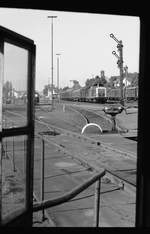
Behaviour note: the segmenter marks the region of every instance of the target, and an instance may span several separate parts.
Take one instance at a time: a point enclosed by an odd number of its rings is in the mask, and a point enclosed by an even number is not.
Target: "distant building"
[[[131,78],[130,77],[126,77],[123,79],[123,83],[125,87],[131,86],[132,82]],[[120,77],[119,77],[115,80],[114,81],[114,87],[120,87]]]
[[[47,94],[47,98],[48,96],[51,100],[52,98],[52,94],[51,90],[48,90]]]
[[[120,85],[120,77],[118,77],[114,82],[114,87],[119,87]]]
[[[17,98],[21,98],[25,95],[26,91],[18,91],[14,89],[12,89],[9,96]]]
[[[132,82],[131,78],[127,77],[126,76],[123,80],[123,83],[125,87],[131,86]]]
[[[51,101],[52,99],[52,91],[50,90],[48,90],[48,93],[46,97],[48,97]],[[54,89],[53,92],[53,97],[56,97],[57,95],[57,91],[56,93]]]
[[[136,73],[128,73],[127,78],[124,73],[124,76],[123,83],[125,87],[133,86],[138,84],[138,73],[134,72]],[[109,82],[110,82],[112,87],[116,87],[116,88],[120,86],[120,76],[111,76],[110,80],[109,78]]]
[[[78,81],[76,80],[69,80],[73,82],[73,87],[71,88],[76,89],[82,88],[81,87]]]

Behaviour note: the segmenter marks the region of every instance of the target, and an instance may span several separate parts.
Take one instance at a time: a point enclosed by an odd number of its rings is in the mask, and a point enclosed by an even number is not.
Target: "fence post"
[[[41,199],[43,202],[44,198],[44,168],[45,170],[44,166],[44,162],[45,148],[45,143],[43,137],[42,140],[42,147],[41,162]],[[42,221],[46,220],[45,219],[45,212],[43,207],[42,212]]]
[[[23,141],[24,153],[24,163],[26,160],[26,137],[24,135]]]
[[[101,182],[101,178],[100,178],[96,181],[95,190],[95,206],[94,221],[94,226],[99,227],[99,221],[100,207],[100,190]]]
[[[14,136],[13,137],[13,141],[12,139],[13,147],[13,156],[12,154],[13,160],[13,171],[15,172],[16,171],[15,164],[15,149]],[[14,125],[12,122],[12,127],[13,129]]]

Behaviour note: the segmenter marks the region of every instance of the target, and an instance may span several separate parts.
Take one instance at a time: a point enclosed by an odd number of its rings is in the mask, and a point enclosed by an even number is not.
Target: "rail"
[[[56,206],[69,201],[85,190],[90,186],[96,182],[95,191],[95,205],[94,226],[98,227],[99,225],[100,204],[100,195],[101,179],[105,174],[105,170],[100,171],[102,172],[97,173],[89,179],[80,185],[79,185],[72,190],[66,193],[65,194],[54,199],[44,200],[44,174],[45,169],[44,165],[45,147],[45,141],[43,137],[39,136],[38,136],[42,141],[41,163],[41,201],[37,202],[33,204],[33,212],[42,211],[42,220],[44,220],[45,216],[44,210],[51,207]]]

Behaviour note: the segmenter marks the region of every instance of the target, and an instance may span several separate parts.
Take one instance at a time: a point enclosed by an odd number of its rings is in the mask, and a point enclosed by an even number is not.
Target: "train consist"
[[[71,88],[61,92],[60,94],[60,98],[63,100],[72,101],[91,102],[93,102],[104,103],[108,101],[119,101],[121,96],[121,93],[120,88],[111,88],[99,86],[92,86],[89,88],[84,87],[77,89],[73,89]],[[138,87],[126,87],[123,89],[124,97],[127,101],[130,100],[137,100],[138,98]]]
[[[67,90],[60,93],[60,98],[63,100],[77,101],[86,102],[84,101],[91,102],[106,102],[107,98],[106,92],[106,88],[104,87],[99,87],[93,86],[89,88],[87,88],[85,87],[77,89],[67,89]]]

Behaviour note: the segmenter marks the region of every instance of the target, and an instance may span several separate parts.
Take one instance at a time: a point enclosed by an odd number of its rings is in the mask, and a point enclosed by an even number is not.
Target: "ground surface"
[[[136,163],[136,152],[137,146],[136,142],[131,141],[117,134],[107,135],[98,134],[94,135],[90,134],[91,137],[105,143],[109,146],[133,154],[134,158],[123,156],[108,148],[104,147],[100,147],[87,141],[75,140],[70,137],[67,137],[64,133],[56,136],[47,136],[48,140],[57,142],[57,144],[61,145],[73,155],[80,156],[97,169],[102,168],[106,166],[115,169],[135,169]],[[92,175],[83,165],[66,154],[58,151],[58,148],[47,142],[46,147],[45,159],[46,164],[45,175],[45,199],[53,198],[67,191],[84,181]],[[111,183],[106,183],[105,179],[102,184],[102,192],[106,191],[113,191],[105,193],[101,197],[100,226],[105,227],[125,227],[134,226],[135,218],[135,195],[119,190],[112,190],[117,187]],[[34,216],[34,226],[45,226],[49,225],[62,226],[93,226],[94,208],[94,195],[88,198],[88,194],[93,194],[94,188],[93,186],[81,195],[87,198],[82,199],[46,210],[49,214],[52,221],[50,224],[41,222],[41,212]],[[81,129],[85,125],[85,121],[81,116],[81,115],[69,109],[63,105],[56,105],[54,110],[50,112],[38,110],[37,113],[37,118],[58,127],[78,133],[81,133]],[[124,112],[117,116],[118,125],[131,131],[135,131],[137,128],[137,109],[131,107],[126,115]],[[41,166],[40,162],[41,156],[41,142],[36,139],[35,144],[34,183],[34,189],[40,200],[40,175]],[[15,198],[18,196],[17,205],[22,197],[25,188],[20,189],[18,188],[24,184],[18,184],[17,196],[13,196],[13,191],[8,189],[6,197],[4,188],[4,197],[7,202],[5,209],[7,214],[6,206],[10,205],[8,198],[10,194]],[[17,150],[16,163],[20,170],[25,162],[19,160],[19,153],[18,149],[19,145],[16,143],[16,152]],[[93,109],[101,114],[105,115],[101,108],[99,106],[85,105],[85,108]],[[19,120],[24,121],[19,116],[17,121],[16,116],[9,112],[6,117],[16,123]],[[12,169],[12,164],[8,163],[4,157],[3,162],[4,168],[8,166],[12,174],[8,176],[14,176]],[[39,132],[46,130],[46,128],[38,125],[36,130]],[[134,174],[130,180],[136,181],[136,175]],[[24,176],[19,179],[24,181]],[[12,107],[10,111],[14,110]],[[15,206],[13,206],[15,211]]]
[[[55,137],[55,142],[71,152],[73,154],[86,160],[97,169],[106,166],[115,170],[119,169],[126,170],[131,169],[136,170],[136,154],[137,146],[136,142],[120,137],[120,134],[105,135],[99,134],[94,135],[90,134],[84,134],[105,143],[109,146],[125,151],[134,155],[134,159],[130,159],[129,157],[120,157],[120,154],[108,149],[104,149],[97,147],[93,144],[81,141],[81,139],[74,141],[70,136],[69,138],[65,135],[58,135],[54,137],[50,136],[48,138],[53,141]],[[120,197],[120,192],[116,191],[110,195],[101,196],[102,202],[100,222],[102,226],[134,226],[135,212],[135,196],[128,195],[123,193]],[[52,219],[53,219],[57,226],[92,226],[94,210],[93,209],[92,200],[88,201],[83,206],[75,204],[69,206],[65,204],[49,210]],[[69,130],[80,133],[82,128],[86,124],[79,113],[72,111],[65,105],[65,112],[63,105],[58,105],[52,112],[44,113],[38,110],[38,117],[45,122]],[[122,112],[122,114],[117,116],[119,126],[128,129],[129,131],[137,127],[137,123],[136,119],[137,115],[137,109],[130,110],[130,114],[126,114]],[[61,179],[54,180],[54,190],[51,196],[59,192],[70,189],[72,184],[74,187],[74,180],[79,184],[81,173],[74,177],[69,183],[68,176],[62,177]],[[69,172],[76,168],[76,163],[69,161],[63,158],[56,162],[51,161],[53,169],[58,167],[62,170],[68,171]],[[105,116],[103,112],[99,107],[88,105],[86,104],[84,108],[88,109],[89,108],[94,110]],[[136,171],[131,176],[123,174],[123,175],[135,184],[136,178]],[[53,158],[59,155],[51,151]],[[82,178],[89,176],[82,172]],[[106,189],[106,183],[102,189]],[[49,194],[47,193],[46,197],[48,198]],[[112,198],[114,202],[110,202]],[[80,209],[80,215],[78,214]]]

